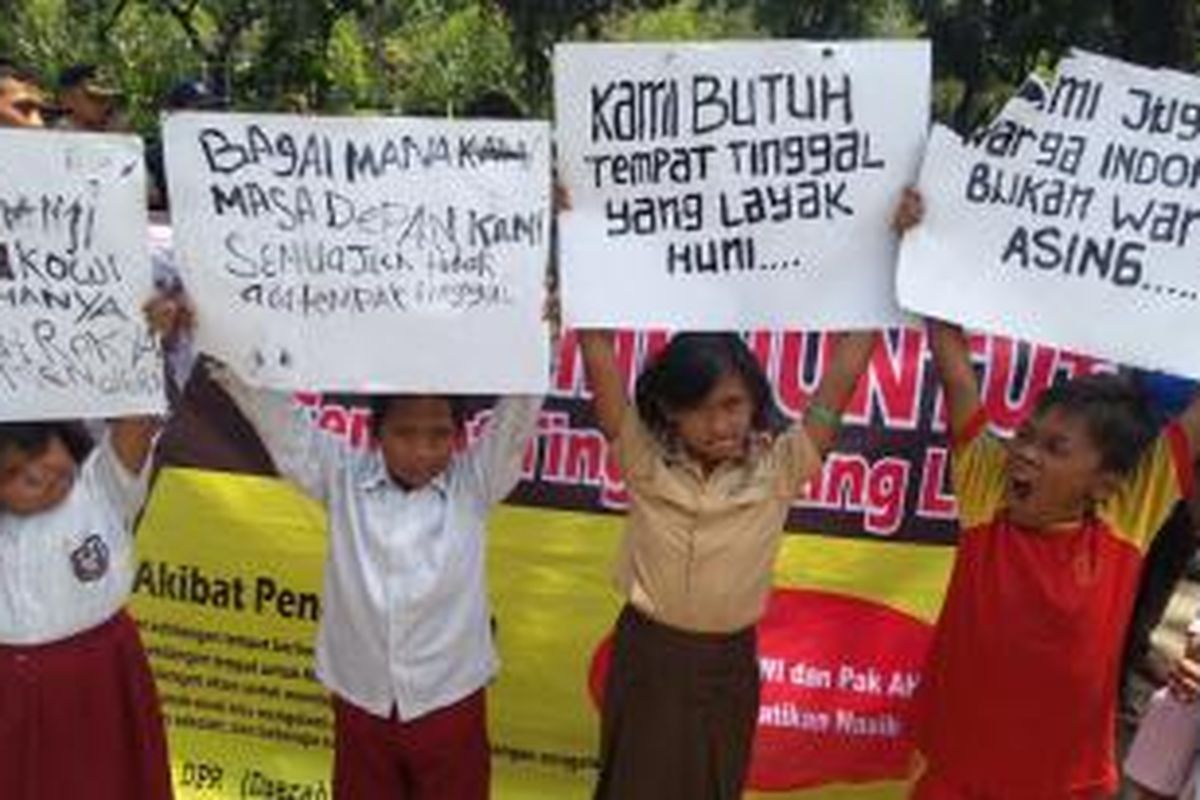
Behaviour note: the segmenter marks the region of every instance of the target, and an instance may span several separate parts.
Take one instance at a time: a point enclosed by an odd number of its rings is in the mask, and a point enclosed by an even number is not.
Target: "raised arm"
[[[951,433],[959,434],[978,412],[981,405],[978,384],[971,363],[969,345],[960,326],[928,318],[926,323],[931,349],[946,400]],[[893,217],[893,228],[902,236],[921,222],[924,214],[923,197],[913,187],[906,187]]]
[[[865,368],[878,339],[878,332],[870,331],[840,333],[830,362],[809,402],[803,423],[806,433],[820,454],[824,455],[832,446],[835,441],[841,417]]]
[[[112,419],[109,423],[109,435],[113,451],[122,467],[133,475],[140,475],[145,467],[153,447],[155,437],[162,426],[162,420],[156,417],[139,415]],[[177,291],[167,292],[160,289],[142,308],[147,325],[163,344],[164,350],[190,328],[192,319],[191,312],[185,298]]]
[[[464,460],[466,475],[483,511],[504,499],[513,489],[521,478],[524,454],[536,433],[543,398],[539,396],[514,395],[502,397],[496,404],[484,432],[465,455]]]
[[[582,354],[585,370],[591,387],[593,408],[600,429],[609,441],[614,441],[618,438],[628,405],[628,401],[615,353],[614,334],[611,330],[591,330],[578,330],[578,339]]]
[[[981,407],[978,384],[971,362],[969,345],[961,327],[938,320],[927,319],[927,327],[932,354],[944,393],[951,433],[955,435],[960,434],[978,413]]]
[[[335,437],[317,429],[305,411],[297,406],[288,392],[254,388],[241,381],[228,366],[212,360],[209,367],[209,375],[226,393],[255,430],[280,474],[318,502],[328,502],[331,486],[344,466],[352,457],[351,447]]]
[[[119,462],[130,474],[139,475],[145,467],[153,447],[155,437],[161,427],[162,422],[158,417],[139,416],[116,418],[109,422],[109,433],[113,450]]]

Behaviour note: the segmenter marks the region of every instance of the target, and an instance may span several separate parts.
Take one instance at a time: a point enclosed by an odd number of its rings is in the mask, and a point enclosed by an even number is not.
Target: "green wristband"
[[[836,431],[841,427],[841,414],[829,407],[819,402],[813,402],[808,405],[805,412],[806,420],[818,424]]]

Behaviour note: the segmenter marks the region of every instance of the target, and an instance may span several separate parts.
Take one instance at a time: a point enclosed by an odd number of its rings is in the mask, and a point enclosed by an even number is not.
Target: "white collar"
[[[360,488],[367,491],[380,490],[389,488],[408,493],[420,491],[429,488],[439,492],[444,498],[448,493],[449,484],[446,470],[439,473],[426,485],[416,489],[406,489],[394,480],[388,470],[381,451],[376,449],[371,459],[369,468],[364,476],[359,481]]]

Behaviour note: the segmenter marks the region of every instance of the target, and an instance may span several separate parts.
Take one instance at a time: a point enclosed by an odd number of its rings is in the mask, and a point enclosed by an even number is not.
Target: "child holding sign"
[[[961,533],[955,565],[917,702],[917,742],[926,766],[911,795],[919,800],[966,798],[1020,798],[1026,800],[1109,797],[1116,790],[1114,735],[1120,652],[1145,549],[1176,503],[1190,493],[1200,434],[1200,395],[1159,436],[1143,395],[1122,376],[1102,375],[1074,379],[1048,389],[1008,445],[989,434],[966,339],[958,327],[930,320],[931,348],[945,393],[953,446],[952,478],[958,502]],[[897,227],[910,229],[924,214],[920,197],[909,191],[897,213]]]
[[[837,433],[841,414],[877,340],[873,332],[843,335],[802,422],[775,434],[776,413],[767,379],[743,339],[733,334],[680,333],[643,371],[637,380],[635,405],[628,404],[610,333],[592,330],[579,334],[599,426],[615,447],[630,501],[627,529],[616,568],[616,582],[628,601],[619,617],[602,710],[601,771],[594,796],[598,800],[730,800],[741,796],[758,715],[759,679],[754,626],[764,611],[774,562],[788,510],[801,486],[816,474]]]
[[[140,417],[113,420],[96,447],[80,424],[60,422],[0,422],[0,794],[9,800],[88,797],[98,800],[160,800],[173,795],[164,732],[156,690],[134,621],[124,610],[134,578],[133,525],[147,495],[150,455],[159,421]],[[176,324],[176,306],[162,299],[148,308],[152,326],[164,333]]]
[[[335,716],[334,796],[348,800],[403,797],[412,800],[487,800],[490,774],[484,688],[498,669],[486,594],[484,533],[488,515],[520,479],[522,458],[537,428],[541,398],[525,396],[501,398],[482,437],[465,451],[458,447],[463,435],[463,410],[455,398],[431,395],[378,396],[372,400],[372,429],[378,448],[361,452],[316,426],[287,393],[250,389],[226,369],[216,368],[213,374],[258,432],[281,475],[326,507],[330,536],[317,649],[317,676],[333,695]]]

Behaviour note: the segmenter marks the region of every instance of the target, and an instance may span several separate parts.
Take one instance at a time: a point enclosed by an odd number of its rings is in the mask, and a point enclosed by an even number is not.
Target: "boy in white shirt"
[[[379,447],[363,452],[314,427],[307,414],[284,393],[252,389],[220,367],[213,374],[258,432],[280,473],[327,508],[330,540],[316,657],[318,677],[334,696],[335,724],[334,796],[351,800],[404,797],[408,800],[487,800],[491,765],[486,730],[485,688],[498,667],[491,634],[485,575],[485,524],[489,513],[519,482],[523,456],[536,431],[542,398],[521,396],[501,398],[482,437],[465,450],[458,448],[464,424],[457,400],[446,396],[404,395],[374,397],[372,426]]]

